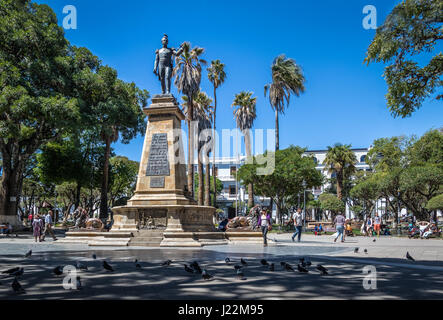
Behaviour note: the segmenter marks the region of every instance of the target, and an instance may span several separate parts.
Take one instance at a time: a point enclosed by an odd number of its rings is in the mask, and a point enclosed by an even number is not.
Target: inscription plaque
[[[168,148],[167,133],[161,133],[159,134],[153,134],[150,148],[147,167],[146,176],[170,176],[170,171],[168,157]],[[152,178],[151,183],[152,185]]]
[[[160,176],[154,176],[150,178],[150,188],[164,188],[165,184],[165,178],[164,176],[158,177]]]

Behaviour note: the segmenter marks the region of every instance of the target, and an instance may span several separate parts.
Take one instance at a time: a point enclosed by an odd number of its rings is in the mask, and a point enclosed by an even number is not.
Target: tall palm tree
[[[209,105],[212,103],[212,99],[208,97],[206,93],[199,91],[193,98],[193,103],[192,107],[193,113],[192,120],[197,121],[198,125],[198,134],[199,138],[203,130],[210,129],[211,127],[212,111],[212,107]],[[209,165],[208,156],[209,150],[204,156],[201,151],[203,147],[208,140],[207,138],[206,141],[198,141],[198,177],[199,181],[198,196],[198,204],[201,205],[206,204],[204,205],[209,205]],[[184,112],[188,117],[188,113],[189,107],[188,98],[186,96],[182,97],[185,103],[184,108]],[[205,157],[207,182],[204,183],[203,167],[203,163],[202,158]],[[205,197],[203,197],[203,192],[205,192]]]
[[[245,149],[248,160],[252,157],[252,149],[250,135],[250,130],[256,117],[256,97],[252,98],[252,92],[247,92],[243,91],[238,94],[236,94],[233,102],[231,107],[238,106],[234,111],[234,118],[236,119],[237,127],[241,130],[244,135],[245,145]],[[251,183],[248,186],[248,207],[250,208],[254,206],[253,187]]]
[[[305,89],[304,85],[305,79],[301,67],[296,64],[295,60],[288,58],[283,54],[277,56],[274,60],[271,67],[272,79],[272,83],[265,85],[265,97],[269,90],[269,100],[272,107],[275,112],[276,142],[276,151],[279,150],[279,113],[284,114],[285,104],[287,108],[289,105],[291,94],[294,94],[298,97]]]
[[[180,92],[187,96],[188,107],[190,111],[187,116],[188,134],[188,164],[187,183],[189,192],[192,198],[194,197],[194,175],[193,164],[195,148],[194,147],[194,132],[193,127],[191,124],[193,112],[193,98],[199,91],[201,79],[202,65],[206,65],[206,61],[199,57],[204,53],[204,49],[200,47],[195,47],[191,49],[191,44],[188,42],[184,42],[182,46],[183,51],[180,55],[176,57],[175,62],[176,64],[173,73],[176,77],[174,82],[179,92]]]
[[[217,59],[212,61],[210,66],[211,67],[207,68],[209,81],[213,84],[214,94],[214,99],[213,122],[213,133],[212,137],[213,147],[213,162],[212,166],[213,180],[213,192],[214,196],[213,201],[213,206],[216,207],[216,177],[215,168],[216,170],[215,163],[215,143],[216,121],[217,97],[216,91],[219,86],[224,83],[226,76],[224,69],[225,65]]]
[[[351,149],[351,145],[344,145],[337,143],[332,147],[328,146],[328,151],[325,158],[323,162],[325,168],[330,174],[335,173],[336,175],[336,180],[337,196],[341,201],[343,197],[342,193],[344,180],[355,172],[355,164],[357,163],[357,159],[354,153]]]

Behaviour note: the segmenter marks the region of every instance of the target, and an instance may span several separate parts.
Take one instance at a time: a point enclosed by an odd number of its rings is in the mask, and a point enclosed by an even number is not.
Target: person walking
[[[265,210],[262,210],[260,215],[259,216],[258,221],[258,225],[260,226],[263,236],[264,243],[264,247],[268,246],[267,245],[267,233],[272,227],[270,214]]]
[[[43,234],[43,237],[41,241],[45,241],[45,237],[48,232],[52,237],[53,239],[53,241],[57,241],[57,239],[52,229],[53,223],[52,216],[52,212],[51,210],[46,214],[45,219],[45,226]]]
[[[377,238],[378,237],[380,236],[381,224],[381,217],[379,217],[378,213],[375,213],[374,222],[373,220],[374,224],[374,230],[377,234]]]
[[[338,233],[334,240],[335,243],[340,235],[341,235],[341,242],[344,242],[344,227],[346,219],[340,212],[335,218],[334,222],[336,229]]]
[[[369,216],[366,221],[366,226],[367,234],[368,236],[372,236],[372,224],[373,222],[371,217]]]
[[[41,242],[41,236],[43,224],[43,222],[39,215],[37,213],[34,218],[32,223],[33,231],[33,235],[35,239],[35,243],[36,242]],[[37,240],[38,238],[38,241]]]
[[[301,208],[298,208],[296,212],[294,214],[293,218],[295,229],[295,231],[293,235],[292,234],[292,239],[293,243],[295,241],[295,237],[298,236],[298,242],[302,241],[301,240],[301,236],[303,223],[303,220],[301,212]]]

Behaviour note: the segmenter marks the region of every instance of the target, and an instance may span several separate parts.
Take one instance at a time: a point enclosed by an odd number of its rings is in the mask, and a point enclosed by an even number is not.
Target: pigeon
[[[31,256],[32,254],[32,250],[30,250],[25,254],[25,258],[27,258]]]
[[[270,266],[269,264],[269,269],[270,271],[274,271],[274,264],[273,262]]]
[[[190,263],[190,267],[191,267],[198,273],[202,274],[202,270],[199,265],[197,261],[194,261],[191,265]]]
[[[309,267],[313,264],[312,263],[308,257],[306,260],[306,266]]]
[[[297,267],[299,272],[302,273],[308,273],[309,271],[304,267],[300,264],[298,264]]]
[[[24,273],[24,268],[18,268],[20,269],[10,274],[12,276],[19,277],[23,275]]]
[[[300,264],[302,267],[306,267],[305,259],[304,258],[300,258]]]
[[[194,273],[194,270],[190,268],[189,268],[187,264],[184,264],[184,268],[186,272],[187,271],[189,273]]]
[[[214,276],[209,274],[206,269],[203,269],[202,276],[203,279],[205,280],[209,280],[213,278]]]
[[[285,268],[286,262],[280,262],[280,265],[284,268]]]
[[[95,261],[97,258],[96,254],[94,253],[92,256],[92,257]]]
[[[265,259],[261,259],[261,261],[260,261],[263,266],[268,266],[269,264]]]
[[[8,274],[10,275],[20,270],[20,268],[19,267],[15,267],[10,269],[9,269],[2,272],[2,274]]]
[[[294,270],[290,264],[286,263],[285,265],[285,269],[288,271],[294,271]]]
[[[141,265],[137,262],[135,265],[136,268],[138,269],[142,269]]]
[[[17,278],[14,278],[14,281],[13,281],[11,286],[15,293],[19,293],[18,294],[22,293],[26,293],[22,286],[21,285],[18,281]]]
[[[103,268],[111,272],[115,271],[114,270],[111,265],[110,265],[105,261],[103,261]]]
[[[82,288],[82,286],[80,276],[77,276],[76,279],[76,288],[77,290],[81,290]]]
[[[225,258],[225,263],[228,264],[231,262],[230,258],[228,257]]]
[[[248,264],[242,257],[240,261],[242,265],[247,266]]]
[[[406,257],[408,260],[415,261],[415,260],[409,253],[408,251],[406,254]]]
[[[77,262],[77,268],[81,270],[85,270],[87,271],[88,269],[87,265],[82,263],[78,261]]]
[[[354,250],[354,253],[358,253],[359,249],[357,246]]]
[[[248,279],[244,277],[244,273],[243,273],[242,269],[238,269],[237,272],[237,278],[240,280],[245,280]]]
[[[367,255],[368,251],[367,249],[366,249],[364,249],[364,253],[366,253]]]
[[[172,261],[168,259],[169,260],[164,261],[161,265],[162,266],[169,266],[172,262]]]
[[[329,270],[323,266],[319,264],[320,265],[317,265],[316,269],[323,275],[327,275],[328,273],[327,271]]]
[[[53,273],[58,276],[62,275],[63,273],[63,268],[62,266],[58,266],[53,269]]]
[[[239,265],[236,265],[235,264],[234,269],[239,270],[243,268],[243,267]]]
[[[376,242],[376,239],[373,239],[373,242]]]

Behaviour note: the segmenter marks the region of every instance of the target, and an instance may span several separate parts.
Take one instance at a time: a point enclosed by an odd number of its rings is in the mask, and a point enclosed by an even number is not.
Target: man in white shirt
[[[46,234],[47,233],[51,233],[49,234],[53,237],[53,241],[56,241],[57,239],[52,229],[52,223],[53,225],[52,216],[52,211],[48,211],[47,215],[45,217],[45,229],[44,229],[42,241],[44,241]]]
[[[303,223],[303,218],[301,212],[301,208],[298,208],[296,212],[294,213],[293,218],[295,229],[295,231],[293,235],[292,234],[292,239],[293,243],[295,241],[295,237],[298,236],[298,242],[302,241],[301,240],[301,236]]]

